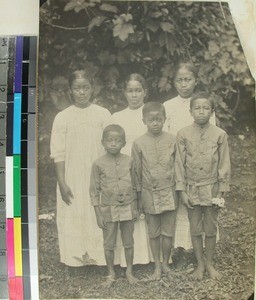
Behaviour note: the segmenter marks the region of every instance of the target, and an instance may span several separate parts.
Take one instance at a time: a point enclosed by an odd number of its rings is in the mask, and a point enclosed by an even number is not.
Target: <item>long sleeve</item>
[[[132,148],[132,157],[134,164],[135,181],[136,185],[137,192],[140,192],[142,187],[142,157],[141,152],[136,142],[134,142]]]
[[[137,191],[136,178],[136,172],[135,165],[132,159],[131,162],[131,170],[130,168],[131,175],[132,185],[135,193]]]
[[[100,197],[101,193],[100,182],[100,177],[99,170],[96,163],[94,162],[91,169],[90,185],[89,190],[91,201],[92,206],[95,206],[100,205]]]
[[[185,191],[186,190],[186,186],[185,167],[185,146],[184,139],[178,132],[176,140],[176,146],[175,165],[175,176],[176,186],[176,190],[181,190]]]
[[[227,138],[227,134],[224,134],[223,139],[219,145],[219,153],[218,172],[219,192],[225,192],[230,190],[229,184],[231,175],[231,170],[230,157],[228,143]]]
[[[65,153],[66,135],[67,131],[66,128],[65,123],[62,118],[62,114],[60,113],[55,117],[52,129],[50,147],[51,154],[51,158],[53,158],[55,163],[61,161],[65,161]]]

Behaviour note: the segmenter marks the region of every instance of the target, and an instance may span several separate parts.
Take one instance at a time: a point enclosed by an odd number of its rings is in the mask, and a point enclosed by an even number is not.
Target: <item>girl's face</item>
[[[90,82],[86,79],[84,78],[81,78],[73,80],[72,84],[70,88],[72,97],[74,102],[74,105],[80,108],[84,108],[90,105],[90,100],[93,90],[93,89]]]
[[[143,105],[143,102],[147,91],[143,88],[142,84],[139,81],[131,80],[127,83],[126,88],[124,93],[127,99],[128,103],[130,109],[137,109]]]
[[[174,81],[174,85],[179,95],[183,98],[190,98],[193,92],[197,82],[196,83],[196,79],[193,73],[190,71],[184,68],[181,68],[176,74]]]

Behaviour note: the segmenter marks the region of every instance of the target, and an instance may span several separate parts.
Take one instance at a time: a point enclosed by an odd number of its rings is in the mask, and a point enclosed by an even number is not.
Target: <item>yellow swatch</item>
[[[22,248],[21,229],[21,219],[20,217],[16,218],[15,216],[14,221],[14,248],[15,266],[15,276],[22,276]]]

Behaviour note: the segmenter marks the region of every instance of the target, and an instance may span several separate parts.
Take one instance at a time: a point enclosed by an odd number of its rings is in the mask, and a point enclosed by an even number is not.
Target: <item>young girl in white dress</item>
[[[142,109],[147,93],[147,88],[145,79],[139,74],[133,73],[127,78],[124,92],[128,103],[128,107],[120,112],[114,113],[111,117],[111,123],[115,124],[119,124],[125,131],[126,135],[126,145],[122,151],[124,154],[131,155],[131,150],[133,142],[135,139],[143,135],[147,130],[146,126],[142,123]],[[134,264],[146,264],[150,262],[150,250],[145,220],[140,218],[135,224],[134,233]],[[121,254],[121,266],[125,266],[125,261],[123,251]]]
[[[70,81],[70,90],[73,101],[73,105],[58,113],[54,120],[51,137],[51,156],[54,160],[56,168],[57,182],[57,223],[60,257],[60,261],[66,265],[72,267],[77,267],[89,264],[101,265],[105,265],[104,253],[103,248],[98,246],[103,244],[102,231],[98,228],[93,208],[90,202],[89,191],[90,173],[92,162],[104,153],[101,143],[102,130],[109,121],[110,115],[109,111],[90,102],[93,91],[92,79],[84,70],[77,70],[71,74]]]
[[[198,72],[196,68],[190,63],[180,63],[176,68],[174,75],[174,85],[177,91],[178,96],[172,99],[165,102],[164,104],[166,111],[166,120],[164,126],[164,130],[175,135],[182,128],[191,125],[194,121],[190,113],[190,100],[198,81]],[[176,226],[174,248],[181,247],[187,250],[192,248],[189,223],[187,213],[187,208],[180,202],[177,213]],[[210,118],[210,123],[215,124],[215,114]]]

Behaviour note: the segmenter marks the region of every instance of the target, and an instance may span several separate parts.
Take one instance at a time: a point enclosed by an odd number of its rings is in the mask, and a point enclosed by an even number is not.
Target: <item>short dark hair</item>
[[[77,70],[71,73],[69,77],[69,85],[70,89],[74,80],[83,78],[84,79],[88,80],[92,87],[93,85],[93,77],[88,72],[88,71],[81,69],[79,70]]]
[[[106,126],[103,131],[102,138],[103,139],[105,138],[108,133],[112,131],[120,133],[124,139],[125,141],[125,132],[124,130],[120,125],[116,124],[109,124],[111,125]]]
[[[146,90],[147,90],[147,84],[145,78],[141,75],[137,73],[133,73],[131,74],[126,78],[125,83],[127,87],[128,82],[131,81],[136,81],[140,82],[143,89]]]
[[[158,111],[162,113],[163,113],[164,117],[166,117],[166,113],[164,105],[160,102],[155,101],[151,101],[144,104],[144,105],[142,109],[142,113],[143,117],[144,118],[147,113],[154,111]]]
[[[192,72],[196,80],[198,77],[198,70],[192,63],[188,62],[181,62],[177,64],[174,69],[174,80],[177,75],[178,71],[182,69],[186,69],[188,71]]]
[[[201,92],[198,92],[192,95],[191,99],[190,100],[190,109],[192,109],[193,104],[195,100],[200,99],[207,99],[210,104],[211,108],[214,110],[215,107],[213,98],[212,97],[210,94],[204,91],[199,91]]]

